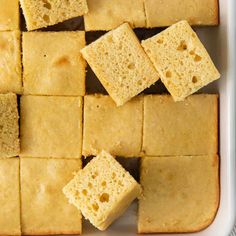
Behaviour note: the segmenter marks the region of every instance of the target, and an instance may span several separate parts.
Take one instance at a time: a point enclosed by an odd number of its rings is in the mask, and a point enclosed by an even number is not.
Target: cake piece
[[[150,157],[146,157],[141,160],[141,183],[143,190],[143,194],[139,201],[138,220],[138,233],[183,233],[200,231],[210,225],[214,219],[219,205],[219,163],[218,156],[213,155],[207,156],[190,156]]]
[[[102,150],[106,150],[113,155],[127,157],[139,157],[141,150],[142,134],[143,112],[143,97],[138,97],[133,99],[121,107],[117,107],[113,101],[109,96],[97,95],[89,95],[84,97],[84,119],[83,142],[83,155],[86,156],[99,154]]]
[[[159,74],[162,81],[170,93],[173,97],[175,101],[181,101],[191,94],[197,91],[211,82],[220,78],[220,74],[214,65],[206,50],[195,33],[187,22],[188,21],[181,21],[149,39],[142,41],[142,45],[152,61]]]
[[[208,95],[195,95],[188,97],[185,101],[176,103],[173,100],[170,95],[149,95],[144,98],[144,120],[143,143],[143,151],[145,155],[152,156],[184,155],[199,155],[214,154],[218,153],[218,95]]]
[[[24,84],[24,94],[43,95],[69,95],[74,96],[78,95],[83,96],[85,93],[85,62],[80,52],[80,51],[85,45],[85,33],[82,31],[76,31],[72,32],[29,32],[23,33],[23,60],[24,74],[23,78]]]
[[[81,158],[82,146],[82,97],[58,97],[30,96],[21,96],[21,118],[20,122],[21,128],[21,156],[28,157],[43,157],[66,158]]]
[[[20,31],[9,31],[5,32],[0,32],[0,87],[0,93],[6,93],[11,92],[19,94],[23,93],[22,92],[22,87],[21,70],[22,72],[21,64],[21,60],[20,37]]]
[[[85,27],[86,31],[105,30],[110,30],[115,28],[122,24],[122,23],[127,22],[134,28],[141,27],[145,27],[146,23],[146,20],[143,0],[128,0],[130,1],[124,0],[87,0],[88,4],[89,11],[84,17]]]
[[[0,190],[1,188],[0,199],[1,208],[0,215],[0,235],[21,235],[20,216],[20,207],[19,178],[19,158],[0,159]]]
[[[77,171],[81,169],[81,159],[73,160],[58,159],[26,158],[21,158],[21,197],[22,209],[21,213],[22,225],[22,233],[25,235],[45,235],[68,234],[80,234],[82,230],[82,220],[81,213],[75,208],[68,203],[61,190],[66,183],[73,177],[73,172]]]
[[[69,200],[69,202],[75,205],[81,211],[85,218],[89,220],[94,226],[101,230],[105,230],[113,221],[123,214],[126,209],[135,198],[139,196],[141,189],[139,185],[127,171],[109,154],[104,151],[102,151],[99,155],[92,160],[83,170],[78,172],[76,176],[63,188],[63,191]]]
[[[72,0],[60,1],[40,0],[20,0],[21,5],[26,22],[27,30],[33,30],[45,27],[59,23],[69,19],[83,15],[88,12],[88,8],[86,0]]]
[[[186,20],[192,25],[218,25],[219,21],[218,0],[199,0],[195,1],[183,0],[144,0],[146,13],[147,23],[148,28],[169,26],[181,20]]]
[[[159,77],[156,71],[148,57],[142,48],[136,36],[127,22],[116,29],[106,34],[96,41],[92,43],[83,49],[81,50],[84,57],[88,62],[102,84],[118,106],[121,106],[133,97],[137,95],[145,89],[149,87],[157,81]]]
[[[14,94],[0,94],[0,157],[6,158],[7,157],[13,157],[18,156],[20,152],[19,135],[18,115],[17,102],[17,96]]]
[[[19,17],[20,13],[19,8],[19,1],[17,0],[0,0],[0,31],[8,31],[15,30],[19,29]]]

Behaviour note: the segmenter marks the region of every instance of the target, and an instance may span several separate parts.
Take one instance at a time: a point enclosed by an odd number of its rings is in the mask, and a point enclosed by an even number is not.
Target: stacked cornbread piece
[[[214,219],[219,202],[218,111],[218,94],[192,94],[220,77],[209,55],[190,25],[218,25],[218,5],[216,0],[200,1],[169,1],[168,5],[158,0],[69,0],[63,1],[41,0],[19,0],[25,18],[27,31],[21,32],[19,2],[15,0],[0,0],[0,154],[0,202],[2,206],[0,213],[0,235],[21,235],[82,234],[82,215],[100,230],[105,230],[124,212],[134,199],[138,197],[139,206],[137,227],[139,233],[184,232],[198,231],[208,226]],[[112,30],[86,46],[86,32],[81,28],[76,31],[56,31],[57,27],[39,31],[41,29],[84,14],[85,31]],[[86,89],[86,79],[90,80],[90,73],[86,73],[86,60],[109,95],[101,94],[87,94]],[[125,157],[124,162],[128,163],[137,156],[140,160],[140,164],[136,171],[140,173],[140,184],[116,161],[115,157]],[[173,25],[159,34],[140,42],[132,28],[149,28]],[[146,89],[155,84],[154,89],[162,82],[170,94],[158,94],[146,95]],[[87,157],[94,157],[84,168],[83,160]],[[97,90],[93,83],[88,85]],[[181,11],[175,10],[181,4]]]

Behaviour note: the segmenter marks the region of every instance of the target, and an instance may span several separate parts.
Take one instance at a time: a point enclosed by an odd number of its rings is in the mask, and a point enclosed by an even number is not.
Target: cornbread
[[[127,22],[134,28],[141,27],[145,27],[146,20],[143,0],[128,0],[130,1],[124,0],[87,0],[88,4],[89,12],[84,16],[85,26],[85,31],[106,30],[110,30],[115,28],[122,24],[122,23]]]
[[[59,23],[71,18],[80,16],[88,12],[88,9],[86,0],[68,0],[64,1],[56,0],[52,1],[48,0],[20,0],[21,5],[26,22],[27,28],[29,30],[33,30],[45,27]]]
[[[99,154],[103,149],[114,155],[126,157],[136,157],[140,155],[141,150],[142,134],[143,112],[143,97],[138,97],[133,99],[121,107],[117,107],[113,101],[109,96],[97,95],[87,95],[84,99],[84,120],[83,143],[83,155],[86,156]]]
[[[0,190],[1,188],[0,197],[1,210],[0,213],[0,235],[21,235],[20,216],[20,211],[19,176],[19,158],[0,159]]]
[[[43,157],[66,158],[81,158],[82,146],[82,97],[63,97],[25,96],[21,96],[21,118],[20,122],[21,128],[21,156],[28,157]]]
[[[218,95],[210,95],[204,94],[202,95],[192,95],[182,102],[175,103],[170,95],[153,95],[145,96],[144,101],[144,120],[143,143],[143,152],[148,156],[188,155],[195,155],[218,154]]]
[[[207,156],[194,156],[146,157],[141,160],[141,184],[143,188],[143,195],[139,201],[138,220],[138,233],[180,233],[200,231],[210,225],[216,214],[219,202],[219,163],[218,156],[213,155]]]
[[[81,169],[81,159],[73,160],[58,159],[26,158],[21,158],[21,197],[22,209],[21,213],[22,223],[22,234],[27,235],[74,234],[80,234],[82,230],[81,213],[75,208],[68,203],[61,190],[66,183],[73,177],[73,172],[77,171]]]
[[[111,96],[118,106],[121,106],[133,97],[137,95],[145,89],[149,87],[157,81],[159,77],[151,62],[139,43],[139,41],[129,25],[126,23],[116,29],[106,34],[83,49],[81,50],[84,57],[90,65],[92,69],[109,94]]]
[[[6,31],[15,30],[19,29],[19,1],[17,0],[0,0],[0,31]]]
[[[29,32],[23,33],[23,60],[24,74],[23,78],[24,84],[24,94],[41,95],[70,95],[74,96],[78,95],[83,96],[85,93],[85,62],[81,55],[80,51],[85,45],[85,33],[82,31],[76,31],[72,32]]]
[[[21,65],[21,60],[20,37],[20,31],[9,31],[5,32],[0,32],[0,87],[0,93],[4,93],[13,92],[19,94],[23,93],[22,92]]]
[[[85,166],[85,168],[78,172],[76,176],[63,188],[63,192],[68,198],[70,203],[74,204],[79,209],[80,209],[84,217],[90,221],[94,226],[101,230],[105,230],[112,222],[120,216],[134,199],[140,194],[141,190],[139,185],[127,171],[109,154],[103,151],[101,153]]]
[[[148,28],[169,26],[181,20],[186,20],[192,25],[218,25],[219,21],[218,10],[218,0],[190,0],[192,1],[186,0],[144,0],[147,20],[147,26]]]
[[[19,135],[18,115],[17,104],[17,98],[15,94],[0,94],[0,158],[2,157],[6,158],[7,157],[13,157],[18,156],[20,152]]]
[[[195,33],[187,22],[188,21],[181,21],[149,39],[142,41],[142,45],[152,61],[160,76],[162,81],[170,93],[173,97],[175,101],[181,101],[191,94],[197,91],[211,82],[220,78],[220,74],[214,65],[206,50]]]

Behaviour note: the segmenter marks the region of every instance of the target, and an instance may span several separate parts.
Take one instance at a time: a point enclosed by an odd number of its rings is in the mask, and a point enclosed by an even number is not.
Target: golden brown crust
[[[22,80],[21,75],[22,71],[21,58],[21,49],[20,47],[21,33],[18,29],[14,31],[10,31],[0,32],[0,72],[1,70],[0,77],[1,85],[0,89],[0,93],[6,93],[11,92],[19,94],[22,94]]]
[[[189,228],[180,227],[176,227],[176,229],[171,228],[173,229],[168,230],[168,227],[164,229],[161,227],[157,227],[153,226],[152,229],[145,229],[149,226],[143,228],[138,224],[138,233],[140,234],[144,234],[165,233],[192,233],[201,231],[209,227],[214,220],[217,213],[220,201],[220,187],[219,166],[219,155],[215,155],[211,157],[212,159],[211,165],[214,170],[214,179],[215,177],[214,183],[216,183],[215,198],[214,206],[214,210],[212,213],[211,217],[207,220],[198,225],[199,226],[191,229]],[[141,179],[145,176],[144,173],[144,168],[143,164],[146,158],[146,160],[150,158],[151,157],[146,157],[142,159],[141,160]],[[140,214],[138,214],[138,222],[140,221]],[[209,158],[206,155],[205,158]],[[192,157],[195,158],[199,158],[197,157]],[[144,193],[145,195],[145,190]]]
[[[62,192],[62,189],[67,182],[73,177],[73,173],[81,169],[81,159],[72,159],[68,160],[66,159],[32,158],[22,158],[21,160],[21,215],[22,233],[28,235],[69,234],[73,233],[76,234],[81,232],[81,215],[79,211],[71,205],[68,202]]]
[[[166,27],[171,25],[181,20],[187,20],[191,25],[198,26],[214,26],[219,24],[219,7],[218,0],[200,0],[196,1],[182,0],[174,0],[168,1],[168,7],[166,1],[158,0],[144,0],[145,7],[146,19],[146,28],[162,27]],[[158,15],[160,17],[155,17]]]
[[[144,120],[142,154],[141,156],[145,156],[193,155],[216,154],[218,153],[218,94],[195,94],[185,99],[185,101],[175,103],[170,95],[149,95],[144,97]]]
[[[141,148],[143,115],[143,97],[141,96],[135,98],[128,102],[123,106],[118,108],[111,98],[109,96],[99,95],[88,95],[84,97],[84,116],[83,139],[83,156],[98,155],[103,149],[115,156],[130,157],[139,156]],[[110,132],[112,126],[112,133]]]
[[[36,236],[45,235],[81,235],[82,233],[82,231],[62,231],[64,230],[58,231],[52,231],[44,230],[46,231],[42,230],[40,231],[36,230],[32,230],[32,231],[27,232],[27,234],[22,234],[26,236],[28,236],[26,235],[33,236],[38,235]]]
[[[19,162],[19,158],[0,158],[0,180],[1,178],[0,187],[1,191],[0,198],[1,211],[0,212],[0,235],[21,235],[20,220],[20,191],[19,187],[20,183],[19,176],[19,169],[20,167]]]
[[[129,22],[133,29],[134,28],[141,27],[145,27],[145,14],[143,8],[143,0],[128,0],[130,1],[124,0],[88,0],[88,4],[89,12],[84,16],[85,28],[86,31],[109,30],[113,29],[125,22]]]
[[[21,139],[21,151],[20,156],[27,157],[41,157],[64,158],[81,158],[82,146],[82,116],[83,98],[79,96],[75,97],[49,96],[21,96],[21,127],[20,131]]]
[[[22,37],[23,57],[23,63],[24,69],[23,73],[24,89],[24,94],[42,95],[77,96],[85,96],[85,80],[86,74],[85,70],[86,64],[80,52],[80,51],[85,45],[85,31],[71,31],[69,32],[61,31],[59,32],[24,32]]]

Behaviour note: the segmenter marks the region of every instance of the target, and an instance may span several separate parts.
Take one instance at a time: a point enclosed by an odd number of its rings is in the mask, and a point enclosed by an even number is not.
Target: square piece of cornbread
[[[86,0],[75,0],[77,1],[71,0],[62,1],[40,0],[20,0],[21,5],[26,22],[27,30],[33,30],[45,27],[59,23],[72,18],[80,16],[88,12],[88,8]]]
[[[186,20],[192,25],[218,25],[219,21],[218,10],[218,0],[199,0],[195,1],[183,0],[144,0],[147,20],[147,26],[148,28],[169,26],[181,20]]]
[[[19,187],[20,183],[19,176],[19,158],[12,158],[4,159],[0,158],[0,190],[1,188],[0,197],[0,202],[1,206],[0,215],[0,235],[21,235],[20,216],[20,198]]]
[[[88,4],[89,12],[84,16],[85,28],[86,31],[105,30],[109,30],[113,29],[117,27],[123,23],[127,22],[134,28],[141,27],[145,27],[145,22],[146,20],[143,0],[128,0],[130,1],[124,0],[87,0]]]
[[[82,31],[67,32],[27,32],[23,33],[23,74],[24,94],[41,95],[69,95],[74,96],[78,95],[83,96],[85,93],[85,62],[80,52],[80,51],[85,45],[85,33]]]
[[[129,24],[125,23],[116,29],[109,32],[83,49],[81,50],[84,57],[88,62],[102,84],[118,106],[121,106],[133,97],[137,95],[145,89],[149,87],[157,81],[159,77],[155,69],[150,60],[142,48],[138,39]]]
[[[187,21],[181,21],[158,34],[146,40],[142,41],[142,45],[152,61],[159,74],[162,81],[170,93],[173,97],[175,101],[181,101],[191,94],[197,91],[211,82],[220,78],[220,74],[213,63],[209,55],[196,34],[188,23]]]
[[[141,151],[142,135],[143,111],[143,97],[137,97],[128,102],[123,106],[117,107],[113,100],[109,96],[97,95],[88,95],[84,97],[84,117],[83,140],[83,155],[86,156],[99,154],[102,150],[106,150],[113,155],[127,157],[138,157]]]
[[[23,93],[22,92],[22,85],[21,70],[22,72],[21,64],[21,60],[20,37],[20,31],[7,31],[5,32],[0,32],[0,93],[4,93],[11,92],[19,94]]]
[[[203,94],[201,95],[193,95],[189,97],[184,101],[175,103],[170,95],[153,95],[145,96],[144,101],[144,120],[143,143],[143,149],[144,155],[151,156],[183,155],[195,155],[218,154],[218,95],[211,95]]]
[[[78,172],[76,176],[63,188],[63,191],[69,200],[69,202],[75,205],[81,211],[85,218],[89,220],[94,226],[101,230],[105,230],[113,221],[123,214],[126,209],[135,198],[139,196],[141,189],[138,183],[134,179],[111,155],[104,151],[103,151],[85,166],[85,168]]]
[[[19,17],[20,13],[19,6],[19,0],[0,0],[0,31],[6,31],[15,30],[19,29]]]
[[[14,94],[0,94],[0,157],[6,158],[7,157],[13,157],[18,156],[20,152],[19,135],[18,115],[17,102],[17,96]]]
[[[138,233],[176,233],[197,232],[209,226],[213,221],[219,205],[219,161],[217,155],[209,155],[207,156],[187,156],[151,157],[146,157],[141,160],[141,175],[140,180],[143,190],[143,194],[139,201],[138,220]]]
[[[67,158],[81,158],[82,146],[82,97],[62,97],[26,96],[21,96],[21,118],[20,122],[21,130],[21,156],[28,157],[44,157]]]
[[[21,205],[22,233],[25,235],[33,235],[80,234],[82,230],[81,213],[75,208],[68,203],[66,197],[63,195],[62,190],[63,186],[73,177],[73,172],[77,171],[81,169],[81,159],[72,160],[74,159],[67,160],[63,159],[21,158]]]

